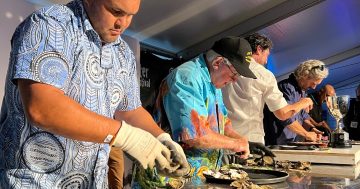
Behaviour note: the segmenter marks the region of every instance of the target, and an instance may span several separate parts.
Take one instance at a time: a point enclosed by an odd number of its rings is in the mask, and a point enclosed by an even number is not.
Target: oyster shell
[[[254,184],[251,182],[247,180],[238,180],[234,181],[229,185],[238,189],[272,189],[272,187],[267,185],[263,185],[261,186]]]
[[[177,179],[172,179],[171,181],[167,183],[167,186],[172,189],[180,189],[184,187],[185,182],[183,180]]]
[[[294,163],[294,167],[293,167],[294,169],[305,170],[311,170],[311,163],[309,162],[303,162],[299,161],[299,162]]]
[[[275,163],[275,162],[273,158],[274,157],[268,156],[263,156],[263,158],[262,158],[264,166],[269,165],[274,165]]]

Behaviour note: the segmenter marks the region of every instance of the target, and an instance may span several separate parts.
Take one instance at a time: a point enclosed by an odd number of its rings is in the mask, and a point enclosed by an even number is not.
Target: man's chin
[[[216,87],[214,88],[220,89],[226,86],[227,84],[228,83],[224,83],[224,84],[213,85]]]
[[[117,40],[119,36],[118,34],[117,36],[113,36],[103,37],[102,40],[104,43],[111,43]]]

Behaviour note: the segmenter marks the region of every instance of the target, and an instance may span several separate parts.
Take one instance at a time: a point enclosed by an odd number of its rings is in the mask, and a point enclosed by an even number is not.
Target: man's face
[[[235,69],[228,60],[224,59],[222,59],[221,62],[216,70],[212,73],[211,80],[213,84],[216,88],[221,88],[228,84],[237,80],[239,75]]]
[[[303,79],[300,83],[300,85],[301,89],[305,91],[306,90],[311,89],[309,88],[314,89],[315,89],[317,85],[319,85],[322,81],[324,79]]]
[[[322,101],[323,102],[327,100],[327,97],[331,97],[336,95],[334,94],[336,94],[334,89],[331,87],[332,88],[327,88],[321,93],[321,97],[320,97]]]
[[[130,24],[134,15],[138,12],[140,4],[140,0],[89,0],[85,4],[88,16],[94,29],[99,35],[102,41],[106,43],[114,42],[128,27]]]
[[[258,63],[262,65],[266,65],[268,60],[268,56],[270,55],[270,49],[262,49],[259,53]]]

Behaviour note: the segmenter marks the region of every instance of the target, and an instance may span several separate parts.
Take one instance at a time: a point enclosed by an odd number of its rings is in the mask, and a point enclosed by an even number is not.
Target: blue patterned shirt
[[[101,115],[112,118],[116,109],[126,111],[135,109],[141,106],[139,91],[136,77],[135,58],[127,44],[119,37],[115,42],[103,45],[100,38],[91,25],[80,0],[76,0],[66,5],[56,5],[42,9],[33,13],[22,23],[18,27],[13,36],[9,68],[6,81],[5,94],[1,110],[0,133],[0,188],[65,188],[69,187],[84,188],[107,188],[107,165],[109,153],[109,145],[89,142],[76,141],[44,131],[31,123],[26,118],[16,83],[17,79],[26,79],[51,85],[63,91],[65,95],[77,102],[87,109]]]

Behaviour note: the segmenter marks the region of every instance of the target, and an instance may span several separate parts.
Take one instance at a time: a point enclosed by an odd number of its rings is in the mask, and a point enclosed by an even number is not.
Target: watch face
[[[109,144],[112,140],[113,139],[113,135],[109,135],[111,134],[107,135],[108,136],[104,139],[104,143],[105,143]]]

